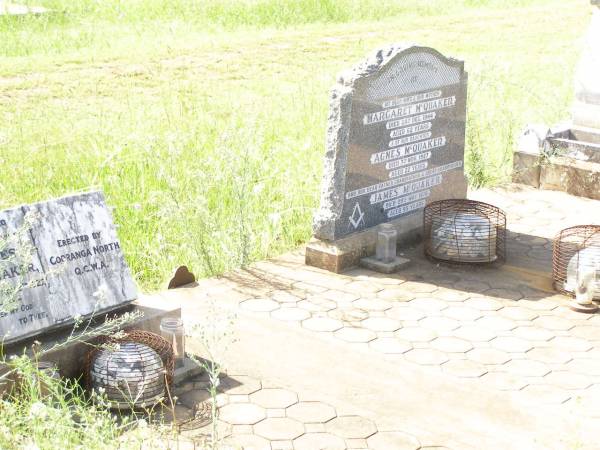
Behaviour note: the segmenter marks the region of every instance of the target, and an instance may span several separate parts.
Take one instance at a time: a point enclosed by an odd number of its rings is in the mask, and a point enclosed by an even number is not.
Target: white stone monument
[[[578,126],[596,128],[600,129],[600,0],[593,0],[591,5],[594,5],[592,20],[585,41],[585,45],[581,59],[576,71],[575,84],[575,101],[573,109],[573,123]]]

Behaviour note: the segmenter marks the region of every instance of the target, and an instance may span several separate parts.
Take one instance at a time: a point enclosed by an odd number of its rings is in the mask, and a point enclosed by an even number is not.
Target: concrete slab
[[[507,211],[509,248],[507,263],[499,269],[434,265],[425,259],[419,246],[405,251],[414,264],[398,274],[381,274],[360,268],[337,274],[305,265],[303,252],[294,252],[215,279],[198,281],[197,286],[160,294],[161,303],[181,305],[187,328],[193,325],[211,329],[215,307],[226,315],[235,315],[234,338],[223,360],[229,374],[219,401],[228,404],[247,403],[265,409],[265,418],[253,425],[223,425],[234,439],[279,448],[303,449],[323,445],[333,448],[379,448],[392,449],[432,447],[455,449],[595,449],[598,418],[587,398],[600,398],[600,315],[573,312],[568,306],[570,299],[552,291],[551,274],[552,238],[560,229],[578,223],[600,223],[600,202],[561,193],[511,185],[496,189],[473,192],[470,197],[500,206]],[[242,417],[255,407],[231,408],[230,417]],[[189,348],[203,355],[203,346],[194,338],[188,340]],[[306,422],[306,410],[322,413],[315,423]],[[207,399],[196,392],[192,382],[189,398]],[[332,408],[341,419],[329,426]],[[302,402],[318,402],[317,407]]]
[[[86,343],[93,338],[87,338],[83,340],[78,340],[77,335],[82,332],[85,326],[73,333],[73,341],[66,345],[61,344],[70,338],[71,330],[61,330],[43,336],[30,339],[4,348],[5,355],[31,353],[32,345],[36,340],[41,340],[42,348],[49,350],[40,360],[51,362],[59,367],[61,376],[73,378],[79,378],[82,374],[86,354],[91,349]],[[126,312],[138,313],[142,315],[132,323],[126,325],[124,329],[137,329],[160,334],[160,321],[165,317],[181,318],[181,310],[178,304],[166,304],[160,301],[160,297],[154,296],[142,296],[131,305],[108,316]],[[92,333],[101,326],[104,318],[100,318],[98,323],[90,325],[85,333]]]

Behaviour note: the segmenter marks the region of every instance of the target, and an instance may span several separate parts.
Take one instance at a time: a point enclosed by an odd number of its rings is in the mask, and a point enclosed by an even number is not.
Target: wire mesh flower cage
[[[553,278],[555,290],[574,297],[579,280],[587,276],[591,278],[594,300],[600,300],[600,225],[579,225],[562,230],[555,238],[553,249]]]
[[[174,354],[170,343],[160,336],[154,333],[139,330],[135,330],[118,337],[102,336],[94,343],[94,349],[87,354],[85,372],[88,389],[102,389],[114,409],[129,409],[152,406],[164,398],[167,386],[172,383],[174,367]]]
[[[476,201],[463,199],[450,199],[433,202],[424,208],[424,247],[425,255],[432,260],[460,264],[488,264],[501,263],[505,262],[506,244],[506,218],[504,212],[495,206]]]

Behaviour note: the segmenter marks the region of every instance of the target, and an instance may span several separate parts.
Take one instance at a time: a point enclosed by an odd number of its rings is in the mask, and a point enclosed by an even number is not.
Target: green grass
[[[430,0],[381,0],[169,0],[40,0],[36,3],[58,11],[42,17],[0,18],[0,207],[35,201],[93,187],[102,187],[114,209],[127,260],[143,289],[159,288],[177,265],[187,264],[199,275],[220,273],[245,262],[291,249],[310,238],[312,213],[318,202],[329,94],[337,74],[382,44],[408,40],[439,49],[442,53],[464,59],[470,76],[468,113],[467,170],[472,186],[495,184],[509,178],[514,137],[527,122],[553,123],[568,117],[573,69],[579,55],[578,42],[589,20],[589,3],[584,0]]]

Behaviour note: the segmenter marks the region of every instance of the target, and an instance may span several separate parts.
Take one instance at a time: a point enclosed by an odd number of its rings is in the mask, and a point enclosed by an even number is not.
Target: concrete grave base
[[[524,132],[520,140],[519,145],[513,156],[513,170],[512,181],[537,188],[562,191],[573,195],[595,199],[600,199],[600,130],[578,126],[571,124],[563,124],[545,132],[545,128],[531,127]]]
[[[124,312],[133,312],[138,311],[144,314],[141,318],[125,327],[127,329],[134,329],[147,331],[160,334],[160,321],[165,317],[180,318],[182,313],[178,304],[166,304],[155,297],[142,297],[126,308],[119,311]],[[86,355],[90,348],[87,344],[91,339],[84,341],[79,341],[51,350],[44,354],[41,360],[51,362],[57,365],[61,376],[72,378],[79,378],[82,374]],[[70,330],[61,330],[42,337],[33,338],[4,348],[4,354],[9,355],[13,354],[18,355],[25,353],[30,354],[33,343],[37,340],[41,341],[43,348],[49,349],[68,339],[70,334]]]
[[[575,160],[567,157],[552,157],[548,162],[541,164],[540,179],[540,188],[551,190],[558,190],[566,192],[573,195],[585,197],[597,200],[600,200],[600,164],[591,162]]]
[[[341,273],[353,267],[360,265],[361,259],[375,254],[375,248],[377,240],[377,228],[373,228],[366,231],[341,239],[334,241],[329,241],[314,239],[306,246],[305,264],[336,273]],[[413,215],[412,221],[415,223],[415,228],[407,231],[398,229],[398,246],[412,245],[418,242],[422,239],[421,229],[417,226],[421,223],[421,215]]]
[[[191,359],[186,357],[183,366],[175,369],[173,379],[173,384],[177,386],[190,378],[195,377],[200,375],[204,372],[204,368],[200,365]]]
[[[539,154],[530,153],[522,151],[515,151],[513,155],[513,167],[512,182],[522,184],[539,188],[540,183],[541,159]]]
[[[360,264],[363,267],[373,271],[388,274],[394,273],[406,267],[411,263],[410,259],[400,257],[396,257],[393,261],[388,263],[377,259],[374,257],[367,257],[361,259]]]

